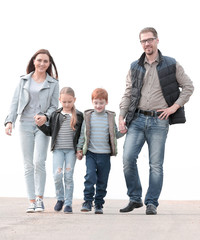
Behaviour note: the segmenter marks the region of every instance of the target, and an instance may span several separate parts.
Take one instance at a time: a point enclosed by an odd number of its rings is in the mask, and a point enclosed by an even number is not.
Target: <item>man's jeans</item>
[[[95,201],[95,205],[103,205],[105,201],[104,200],[105,195],[106,197],[107,190],[106,192],[107,185],[110,169],[110,154],[100,154],[87,151],[86,158],[86,172],[84,186],[85,184],[84,195],[84,200],[92,202],[93,200]],[[96,195],[94,186],[96,183]]]
[[[76,157],[74,149],[57,149],[53,151],[53,173],[55,186],[56,192],[56,196],[57,200],[64,201],[65,201],[64,205],[71,206],[72,204],[73,192],[74,186],[73,177],[74,169],[76,161]],[[63,171],[64,173],[64,185],[63,182]]]
[[[149,151],[149,164],[150,168],[149,175],[149,186],[146,195],[145,200],[145,204],[152,204],[158,207],[158,199],[160,195],[162,187],[163,181],[163,164],[164,158],[165,144],[168,132],[169,126],[168,120],[161,120],[157,117],[153,117],[145,116],[142,114],[136,114],[135,118],[132,122],[128,130],[125,141],[124,146],[123,160],[124,168],[124,173],[127,187],[128,191],[127,193],[130,198],[130,201],[137,202],[141,202],[142,194],[142,189],[137,166],[137,159],[140,152],[145,142],[147,142]]]
[[[39,130],[35,124],[31,122],[27,122],[21,121],[20,123],[19,130],[21,143],[22,151],[24,162],[24,166],[26,186],[27,186],[28,198],[31,200],[35,199],[36,196],[42,196],[44,195],[44,191],[46,179],[46,173],[45,164],[47,153],[48,146],[49,142],[49,137],[46,136],[43,132]]]

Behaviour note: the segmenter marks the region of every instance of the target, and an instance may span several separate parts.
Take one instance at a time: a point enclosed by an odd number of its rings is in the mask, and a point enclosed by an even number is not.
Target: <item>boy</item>
[[[105,110],[105,108],[108,103],[108,95],[107,91],[101,88],[98,88],[93,91],[92,96],[92,103],[95,109],[86,110],[84,113],[84,121],[82,126],[81,133],[78,143],[77,148],[77,158],[82,159],[83,155],[86,155],[86,172],[84,186],[85,186],[84,193],[84,199],[85,201],[82,205],[81,211],[86,212],[91,211],[92,207],[93,200],[95,204],[95,214],[103,214],[103,210],[104,198],[106,195],[107,191],[106,191],[109,173],[110,171],[110,156],[116,156],[117,152],[117,141],[116,139],[121,137],[125,134],[120,133],[117,129],[115,121],[115,113],[110,111]],[[96,183],[96,195],[94,186]]]

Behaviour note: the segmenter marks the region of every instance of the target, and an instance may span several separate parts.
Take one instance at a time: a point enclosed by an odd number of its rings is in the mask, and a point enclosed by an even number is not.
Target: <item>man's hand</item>
[[[164,119],[168,119],[169,116],[177,111],[180,107],[179,105],[175,103],[175,104],[172,105],[172,106],[165,109],[160,109],[156,111],[158,112],[162,112],[159,116],[158,118],[162,120]]]
[[[127,132],[127,128],[124,120],[122,116],[119,116],[119,131],[123,134]]]

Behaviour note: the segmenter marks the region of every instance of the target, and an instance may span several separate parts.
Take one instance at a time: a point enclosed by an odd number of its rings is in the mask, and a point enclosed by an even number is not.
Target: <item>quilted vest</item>
[[[157,66],[157,70],[160,83],[162,92],[165,99],[169,107],[173,105],[178,98],[180,93],[180,91],[176,77],[176,60],[170,57],[163,56],[158,49],[159,57],[159,62]],[[128,128],[134,117],[141,95],[141,91],[146,70],[144,66],[145,53],[143,53],[139,60],[136,61],[131,64],[131,72],[132,90],[131,99],[128,111],[126,118],[126,124]],[[181,107],[173,114],[169,116],[169,124],[185,123],[186,120],[185,117],[184,107]]]

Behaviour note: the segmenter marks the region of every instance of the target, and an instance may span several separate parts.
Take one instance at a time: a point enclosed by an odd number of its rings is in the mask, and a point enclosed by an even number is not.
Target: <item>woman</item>
[[[43,197],[45,185],[46,177],[45,163],[49,141],[49,138],[37,128],[37,125],[43,125],[50,117],[52,112],[58,108],[59,89],[57,68],[48,50],[42,49],[35,53],[29,62],[27,68],[27,75],[21,77],[20,82],[15,91],[12,101],[9,114],[6,119],[5,124],[5,131],[7,135],[11,135],[13,127],[18,115],[20,115],[20,124],[19,128],[20,134],[20,138],[24,162],[25,180],[27,188],[28,196],[30,203],[26,213],[35,212],[40,212],[44,211]]]

